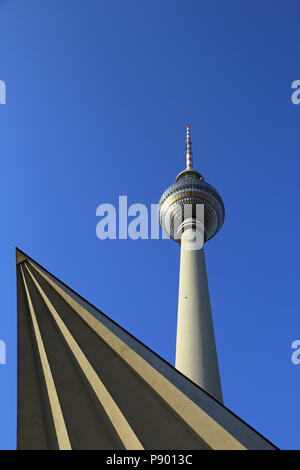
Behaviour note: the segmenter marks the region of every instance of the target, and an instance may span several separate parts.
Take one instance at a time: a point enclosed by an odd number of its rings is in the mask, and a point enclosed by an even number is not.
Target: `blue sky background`
[[[7,364],[0,367],[0,449],[16,448],[16,298],[14,246],[18,246],[170,362],[174,363],[179,262],[179,246],[168,240],[100,240],[96,238],[96,207],[103,202],[117,204],[119,195],[127,195],[129,204],[140,202],[147,205],[158,202],[161,194],[184,166],[185,125],[190,122],[195,166],[221,193],[226,207],[226,219],[222,231],[205,248],[225,404],[236,413],[281,448],[300,448],[299,425],[299,387],[300,367],[291,363],[291,342],[300,337],[299,294],[299,189],[300,107],[291,103],[291,82],[300,78],[299,41],[299,1],[211,1],[63,0],[1,0],[0,5],[0,79],[7,83],[7,105],[0,105],[1,177],[0,285],[1,289],[0,338],[7,343]]]

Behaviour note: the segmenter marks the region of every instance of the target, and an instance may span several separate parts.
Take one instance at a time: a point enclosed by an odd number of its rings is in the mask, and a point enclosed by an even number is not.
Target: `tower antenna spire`
[[[192,169],[193,167],[193,155],[191,149],[190,130],[189,124],[188,126],[187,124],[186,137],[186,150],[185,154],[186,158],[186,169]]]

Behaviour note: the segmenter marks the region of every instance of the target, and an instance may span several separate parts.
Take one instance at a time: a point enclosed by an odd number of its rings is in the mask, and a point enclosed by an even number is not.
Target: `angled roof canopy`
[[[17,248],[16,255],[17,273],[18,322],[18,449],[189,449],[276,449],[272,444],[152,351]]]

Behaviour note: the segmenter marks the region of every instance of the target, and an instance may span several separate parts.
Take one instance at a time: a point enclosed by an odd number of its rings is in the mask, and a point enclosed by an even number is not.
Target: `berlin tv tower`
[[[222,403],[223,401],[210,301],[204,251],[204,244],[214,236],[221,228],[224,220],[225,210],[221,197],[215,189],[205,181],[202,175],[193,168],[193,160],[189,126],[187,126],[186,147],[186,168],[177,176],[176,181],[163,194],[159,203],[159,218],[162,229],[181,246],[177,330],[176,353],[175,367],[181,372]]]

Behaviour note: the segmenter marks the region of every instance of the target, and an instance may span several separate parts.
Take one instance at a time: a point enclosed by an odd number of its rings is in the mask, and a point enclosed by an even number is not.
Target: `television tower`
[[[163,194],[159,203],[159,218],[162,229],[173,239],[181,245],[179,290],[177,328],[176,355],[175,367],[181,372],[219,401],[223,401],[210,301],[204,251],[204,244],[214,236],[221,228],[224,220],[225,210],[221,197],[215,189],[205,181],[202,175],[193,168],[193,160],[189,126],[187,126],[186,147],[186,168],[177,176],[176,180]]]

